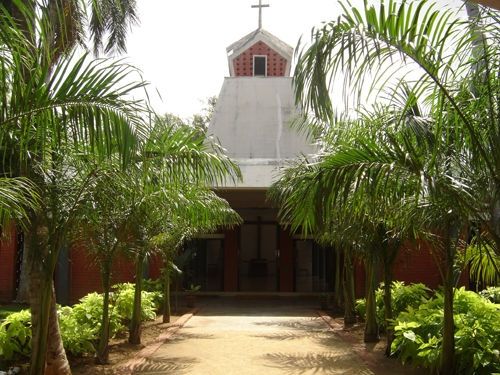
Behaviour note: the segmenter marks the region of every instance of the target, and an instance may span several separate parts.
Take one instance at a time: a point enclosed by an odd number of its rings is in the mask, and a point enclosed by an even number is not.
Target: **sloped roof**
[[[244,37],[227,47],[227,53],[233,56],[237,56],[248,48],[256,42],[263,41],[284,57],[291,60],[293,53],[293,47],[284,42],[269,32],[261,28],[262,29],[257,29],[246,35]]]

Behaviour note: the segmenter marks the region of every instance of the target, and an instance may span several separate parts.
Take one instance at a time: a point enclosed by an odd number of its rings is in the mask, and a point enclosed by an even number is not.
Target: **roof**
[[[229,68],[232,76],[233,75],[232,64],[232,60],[257,42],[262,41],[287,60],[287,69],[288,71],[286,75],[289,75],[289,69],[290,67],[294,49],[289,45],[269,32],[261,28],[258,28],[232,44],[226,48],[228,55]]]

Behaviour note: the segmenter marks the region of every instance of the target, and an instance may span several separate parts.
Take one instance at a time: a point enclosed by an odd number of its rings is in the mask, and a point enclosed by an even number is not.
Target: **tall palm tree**
[[[73,54],[65,55],[56,59],[52,57],[50,38],[45,38],[50,32],[45,8],[34,14],[27,11],[24,15],[37,26],[37,38],[26,37],[26,30],[18,27],[18,22],[3,10],[0,16],[0,41],[1,55],[0,74],[3,78],[0,94],[0,100],[3,104],[0,114],[0,140],[5,160],[14,160],[14,165],[6,165],[12,174],[20,173],[29,178],[43,194],[45,210],[30,213],[31,229],[28,233],[29,267],[31,278],[31,290],[36,290],[31,299],[33,332],[33,345],[31,367],[31,374],[40,374],[45,371],[47,358],[47,371],[70,373],[58,333],[52,277],[61,243],[72,217],[63,215],[58,211],[63,203],[56,200],[60,191],[52,182],[65,176],[60,173],[66,166],[67,149],[77,153],[93,153],[98,159],[117,151],[121,154],[124,166],[129,160],[138,140],[145,128],[140,113],[144,106],[139,102],[130,99],[125,96],[145,85],[140,81],[125,81],[125,76],[134,75],[135,69],[120,62],[109,63],[103,60],[88,61],[87,55],[79,58]],[[49,329],[55,336],[47,340]],[[53,346],[46,357],[48,344]]]
[[[295,79],[297,99],[323,121],[331,122],[335,118],[329,83],[333,82],[342,69],[345,73],[345,88],[350,88],[355,92],[366,91],[365,82],[373,82],[369,91],[378,99],[381,91],[395,102],[405,85],[405,75],[411,78],[411,94],[398,104],[402,115],[399,124],[403,123],[407,113],[418,97],[430,109],[431,125],[424,133],[414,126],[397,136],[389,127],[385,144],[389,144],[392,150],[365,138],[360,147],[363,156],[351,165],[351,171],[361,166],[360,171],[376,171],[374,184],[382,192],[390,194],[390,189],[383,190],[385,180],[404,170],[409,173],[406,182],[413,181],[418,188],[416,198],[425,198],[425,208],[433,208],[428,214],[427,222],[432,223],[439,236],[446,264],[443,273],[445,292],[445,320],[441,369],[445,374],[453,372],[453,301],[454,257],[458,248],[460,231],[468,220],[473,218],[486,228],[499,249],[499,209],[498,198],[500,170],[498,160],[500,142],[498,101],[499,95],[498,24],[489,22],[471,24],[445,9],[439,9],[431,2],[401,3],[390,1],[381,3],[378,8],[366,4],[362,10],[343,3],[343,14],[338,22],[331,22],[314,33],[311,45],[300,53]],[[348,152],[354,157],[359,156],[359,150],[352,149]],[[469,52],[473,50],[478,51],[472,60]],[[490,19],[498,19],[498,14],[490,13]]]

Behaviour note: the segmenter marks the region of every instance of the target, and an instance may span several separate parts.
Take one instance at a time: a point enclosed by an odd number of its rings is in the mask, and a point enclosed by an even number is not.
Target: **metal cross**
[[[250,7],[255,8],[259,8],[259,22],[258,24],[260,30],[262,27],[262,8],[267,7],[269,7],[269,4],[262,4],[262,0],[259,0],[259,4],[257,5],[253,5]]]

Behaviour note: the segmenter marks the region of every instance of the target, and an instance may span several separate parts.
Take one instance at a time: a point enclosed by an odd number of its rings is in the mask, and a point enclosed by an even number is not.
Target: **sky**
[[[258,10],[250,7],[259,0],[137,0],[140,24],[131,30],[128,38],[127,49],[128,61],[142,71],[143,78],[150,83],[149,94],[152,105],[157,113],[172,113],[184,118],[188,118],[205,107],[206,99],[211,96],[218,96],[224,77],[229,76],[227,60],[226,47],[257,28],[258,24]],[[310,32],[313,27],[335,19],[341,14],[337,0],[263,0],[262,4],[269,4],[270,8],[263,8],[262,27],[295,48],[301,35],[304,41],[310,40]],[[362,0],[352,0],[352,4],[361,5]],[[442,2],[461,2],[458,0],[438,0]]]
[[[250,7],[254,4],[258,4],[258,0],[179,0],[175,1],[159,0],[137,0],[140,21],[140,25],[133,28],[128,37],[127,49],[128,61],[140,69],[145,80],[150,81],[150,98],[154,109],[159,113],[171,113],[187,118],[200,111],[205,105],[207,98],[219,94],[224,78],[229,75],[226,51],[226,47],[257,28],[258,24],[258,10]],[[339,16],[337,1],[332,0],[263,0],[262,3],[271,5],[262,11],[262,27],[295,48],[302,34],[308,39],[313,26],[321,25],[321,21],[329,21]]]

